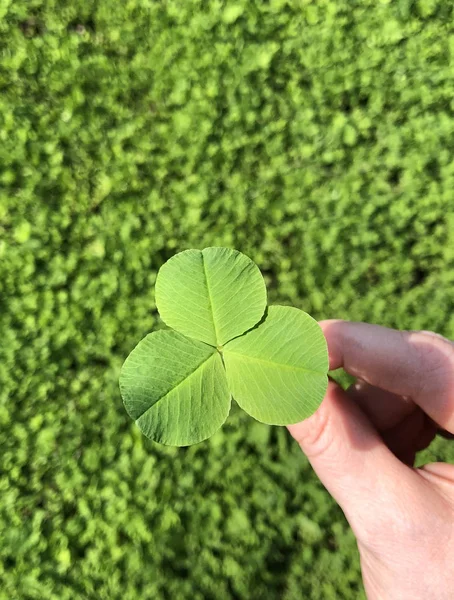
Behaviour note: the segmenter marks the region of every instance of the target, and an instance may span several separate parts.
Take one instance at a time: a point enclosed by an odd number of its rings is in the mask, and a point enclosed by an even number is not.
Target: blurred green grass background
[[[249,254],[264,272],[272,301],[294,304],[318,318],[338,317],[409,329],[430,329],[454,338],[454,9],[444,0],[243,0],[224,2],[217,0],[0,0],[0,600],[69,600],[346,599],[363,597],[355,542],[342,515],[283,428],[262,426],[234,408],[226,425],[209,441],[187,449],[163,448],[142,437],[123,409],[118,389],[119,369],[132,347],[159,323],[152,290],[158,268],[175,252],[191,247],[230,246]],[[453,445],[438,439],[420,460],[454,460]]]

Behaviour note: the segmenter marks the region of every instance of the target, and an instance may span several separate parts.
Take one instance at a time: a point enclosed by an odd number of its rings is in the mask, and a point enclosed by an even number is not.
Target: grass
[[[135,342],[159,324],[152,291],[158,268],[175,252],[189,247],[232,246],[250,255],[265,274],[272,302],[291,303],[319,318],[340,317],[408,329],[430,329],[454,338],[454,226],[453,99],[454,22],[451,4],[439,1],[274,0],[254,2],[132,0],[124,3],[51,0],[4,0],[0,2],[0,518],[0,600],[106,599],[348,599],[362,596],[356,545],[343,517],[284,430],[263,426],[234,410],[226,426],[208,442],[186,450],[158,447],[141,436],[122,407],[118,389],[119,368]],[[425,457],[454,461],[452,442],[437,440]]]

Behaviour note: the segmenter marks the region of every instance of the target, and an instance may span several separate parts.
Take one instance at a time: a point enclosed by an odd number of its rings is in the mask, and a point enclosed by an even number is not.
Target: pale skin
[[[427,447],[440,429],[448,436],[454,433],[454,344],[436,333],[419,331],[398,331],[374,325],[335,320],[320,322],[327,339],[331,369],[343,368],[358,379],[346,392],[330,380],[325,399],[313,417],[288,428],[324,485],[341,507],[357,539],[366,594],[369,600],[452,600],[454,596],[454,464],[432,463],[420,468],[413,467],[416,452]]]

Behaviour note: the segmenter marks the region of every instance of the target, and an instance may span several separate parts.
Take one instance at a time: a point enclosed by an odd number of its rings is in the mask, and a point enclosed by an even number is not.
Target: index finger
[[[344,368],[350,374],[360,378],[372,385],[402,396],[409,396],[418,405],[439,425],[454,434],[454,344],[441,336],[422,331],[400,331],[376,325],[338,320],[328,320],[319,322],[327,339],[330,361],[330,369]]]

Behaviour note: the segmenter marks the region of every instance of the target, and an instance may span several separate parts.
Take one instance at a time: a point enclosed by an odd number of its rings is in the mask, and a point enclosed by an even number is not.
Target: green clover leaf
[[[265,311],[267,299],[265,283],[259,269],[249,258],[237,251],[225,248],[209,248],[202,250],[188,250],[175,255],[163,265],[158,274],[156,285],[156,301],[159,312],[164,322],[170,327],[184,334],[214,346],[220,346],[254,326],[262,317]]]
[[[277,306],[266,307],[266,287],[259,269],[249,258],[237,251],[225,248],[207,248],[203,250],[187,250],[172,257],[159,271],[156,284],[156,303],[163,321],[173,329],[157,331],[146,336],[129,355],[121,369],[120,388],[126,410],[146,436],[157,442],[179,446],[195,444],[209,438],[227,420],[232,396],[245,411],[257,420],[267,424],[286,425],[298,422],[313,414],[323,399],[327,388],[328,356],[326,341],[319,324],[306,313],[293,307]]]

